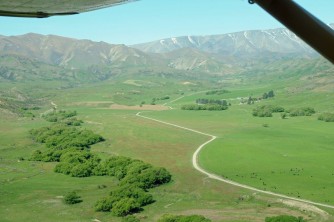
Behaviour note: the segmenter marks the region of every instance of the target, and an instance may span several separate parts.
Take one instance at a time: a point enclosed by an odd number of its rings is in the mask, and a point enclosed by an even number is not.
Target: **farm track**
[[[178,128],[196,133],[201,135],[208,136],[210,139],[205,142],[198,147],[194,153],[192,157],[192,164],[195,169],[203,174],[207,175],[210,178],[238,187],[252,191],[269,195],[289,200],[300,202],[306,204],[310,204],[316,206],[334,209],[334,206],[332,205],[325,204],[303,199],[291,197],[281,194],[263,190],[259,189],[246,185],[242,184],[229,180],[226,179],[222,177],[209,172],[199,166],[198,161],[198,156],[200,152],[205,146],[214,141],[217,137],[213,135],[206,133],[193,129],[178,125],[160,120],[148,117],[141,115],[141,112],[137,112],[136,116],[149,120],[153,121]]]

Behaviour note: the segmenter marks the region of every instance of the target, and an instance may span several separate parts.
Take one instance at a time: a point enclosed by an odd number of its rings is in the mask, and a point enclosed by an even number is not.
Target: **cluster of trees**
[[[254,108],[252,114],[257,117],[272,117],[272,114],[275,113],[281,113],[281,118],[283,118],[283,119],[287,116],[293,117],[300,116],[310,116],[315,113],[315,112],[314,108],[310,107],[307,107],[295,108],[287,110],[280,106],[274,105],[264,105]]]
[[[260,117],[272,117],[272,114],[275,113],[279,112],[283,112],[286,110],[282,107],[273,105],[261,105],[263,106],[259,106],[253,109],[253,113],[252,111],[253,116]]]
[[[230,91],[223,89],[219,90],[214,90],[206,92],[206,95],[219,95],[227,93],[231,92]]]
[[[242,98],[241,102],[242,104],[246,104],[250,105],[255,103],[255,102],[263,100],[261,99],[266,99],[274,97],[275,95],[273,90],[268,91],[270,92],[266,92],[261,96],[256,98],[256,97],[249,96],[248,99],[246,99]]]
[[[30,159],[35,161],[52,162],[59,162],[63,154],[70,152],[87,151],[90,147],[90,146],[99,142],[104,141],[103,137],[99,135],[94,133],[90,130],[81,130],[76,127],[71,126],[61,123],[56,123],[52,125],[47,127],[43,127],[38,129],[29,130],[33,140],[40,143],[44,143],[48,149],[44,152],[37,150],[33,153]]]
[[[64,154],[60,157],[59,163],[55,166],[54,171],[58,173],[62,173],[66,175],[69,175],[73,177],[88,177],[94,175],[95,175],[95,173],[94,169],[97,168],[100,163],[101,159],[97,156],[91,153],[87,150],[77,150],[75,151],[69,151]]]
[[[224,110],[228,109],[228,106],[216,104],[207,104],[203,105],[191,104],[186,104],[181,107],[182,110],[207,110],[211,111]]]
[[[200,215],[192,215],[188,216],[178,215],[164,215],[163,217],[158,220],[158,222],[210,222],[212,221]]]
[[[222,100],[206,99],[197,99],[196,102],[198,104],[216,104],[226,106],[228,106],[228,104],[226,100]]]
[[[115,156],[110,158],[95,168],[96,175],[108,175],[117,177],[120,181],[117,189],[113,190],[108,196],[101,199],[95,205],[95,211],[110,211],[117,216],[124,216],[139,211],[144,206],[154,202],[152,195],[147,193],[148,189],[170,182],[171,178],[171,174],[164,168],[158,168],[139,160],[135,160],[125,157]]]
[[[170,182],[171,178],[171,174],[164,168],[155,167],[142,161],[120,156],[113,156],[103,161],[96,155],[90,152],[90,146],[104,140],[102,136],[95,134],[89,130],[81,130],[77,127],[63,123],[66,118],[59,123],[55,123],[50,126],[31,130],[30,133],[34,141],[46,144],[47,150],[43,152],[38,150],[33,153],[29,160],[49,162],[59,162],[54,169],[55,172],[76,177],[103,176],[113,176],[120,180],[118,187],[114,190],[106,197],[98,201],[95,205],[96,211],[112,211],[115,216],[124,216],[139,211],[144,206],[154,202],[152,195],[146,191],[151,188]],[[65,204],[71,204],[77,203],[82,199],[72,192],[65,196]],[[71,118],[73,116],[68,116],[67,119]]]
[[[288,110],[287,112],[287,114],[288,112],[290,117],[301,116],[310,116],[316,113],[315,109],[311,107],[303,107],[299,108],[296,108]]]
[[[53,112],[49,112],[45,114],[42,115],[42,116],[46,121],[53,122],[61,122],[61,121],[77,115],[77,112],[75,111],[66,111],[62,110],[58,111],[54,110]]]
[[[306,220],[305,220],[301,217],[297,217],[286,215],[281,215],[279,216],[271,217],[267,217],[265,218],[265,222],[306,222]]]
[[[318,118],[318,120],[324,121],[327,122],[334,122],[334,113],[322,113],[324,114],[320,114]]]
[[[262,98],[262,99],[266,99],[274,97],[275,95],[273,90],[271,90],[268,92],[263,93]]]

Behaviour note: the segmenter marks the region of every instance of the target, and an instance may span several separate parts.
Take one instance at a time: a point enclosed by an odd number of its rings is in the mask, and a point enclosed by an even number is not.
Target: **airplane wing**
[[[256,3],[274,17],[297,35],[317,51],[334,64],[334,30],[307,11],[292,0],[248,0],[250,4]]]
[[[57,15],[71,15],[89,11],[103,8],[117,5],[135,1],[137,0],[0,0],[0,16],[26,17],[44,18]]]

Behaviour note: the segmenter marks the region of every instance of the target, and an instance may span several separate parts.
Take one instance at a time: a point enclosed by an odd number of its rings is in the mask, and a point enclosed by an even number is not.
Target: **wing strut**
[[[249,3],[256,3],[266,11],[278,20],[302,39],[326,58],[334,64],[334,30],[311,14],[292,0],[249,0]]]

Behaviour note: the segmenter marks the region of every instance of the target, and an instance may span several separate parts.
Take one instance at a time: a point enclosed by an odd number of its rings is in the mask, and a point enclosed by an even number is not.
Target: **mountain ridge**
[[[226,55],[240,56],[241,54],[268,53],[279,53],[286,54],[301,53],[309,55],[312,55],[316,52],[312,49],[292,32],[284,28],[279,29],[261,30],[255,30],[238,32],[219,35],[195,36],[185,36],[168,38],[141,44],[132,45],[132,47],[139,49],[145,52],[163,53],[186,47],[195,48],[205,52],[218,54],[228,56]]]
[[[170,72],[180,71],[221,75],[238,73],[248,69],[260,63],[268,63],[282,59],[305,58],[318,57],[317,53],[291,32],[283,28],[278,29],[247,31],[219,35],[197,36],[185,36],[159,40],[130,47],[123,44],[110,44],[102,41],[96,42],[85,39],[81,40],[53,35],[43,35],[32,33],[16,36],[0,36],[0,55],[3,60],[8,59],[9,63],[1,63],[0,75],[6,79],[26,79],[22,77],[31,71],[37,73],[34,77],[42,75],[34,67],[51,67],[60,79],[59,73],[73,73],[69,76],[81,76],[77,73],[83,72],[89,75],[97,75],[97,79],[106,79],[113,75],[125,72],[130,69],[134,72],[139,69],[144,70],[151,69]],[[90,77],[87,79],[96,79]]]

